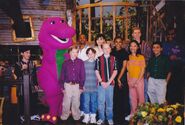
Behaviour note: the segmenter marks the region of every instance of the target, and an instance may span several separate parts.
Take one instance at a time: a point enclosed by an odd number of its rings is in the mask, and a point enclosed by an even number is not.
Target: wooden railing
[[[129,14],[128,9],[130,7],[134,7],[139,6],[135,3],[131,2],[101,2],[99,3],[90,4],[86,4],[78,6],[77,5],[77,9],[76,14],[79,13],[79,34],[83,33],[82,32],[82,22],[83,18],[82,15],[82,11],[83,9],[87,9],[88,11],[88,41],[91,42],[91,37],[92,33],[91,28],[92,23],[91,8],[96,7],[94,8],[99,7],[100,9],[100,13],[99,11],[100,17],[99,17],[100,19],[100,33],[103,33],[103,7],[112,7],[112,15],[111,17],[113,21],[113,38],[115,38],[116,34],[116,19],[121,19],[125,20],[125,23],[123,23],[123,27],[125,27],[125,32],[124,36],[126,36],[123,38],[128,39],[128,19],[134,15]],[[121,15],[121,16],[116,15],[116,11],[118,6],[120,7],[124,7],[125,9],[125,15]],[[76,23],[76,19],[75,17],[75,21]],[[75,26],[76,28],[76,25]]]

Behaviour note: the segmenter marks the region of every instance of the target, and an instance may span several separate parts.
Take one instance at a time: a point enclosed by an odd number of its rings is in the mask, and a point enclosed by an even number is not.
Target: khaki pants
[[[69,83],[64,83],[65,93],[64,91],[63,106],[63,110],[61,118],[63,120],[67,120],[70,114],[71,111],[72,113],[73,119],[75,120],[79,120],[80,118],[80,108],[79,110],[80,104],[80,96],[81,92],[80,94],[79,84],[72,85]]]
[[[157,103],[161,104],[165,102],[166,100],[166,99],[167,83],[165,79],[155,79],[151,77],[150,77],[148,81],[148,93],[151,103]]]

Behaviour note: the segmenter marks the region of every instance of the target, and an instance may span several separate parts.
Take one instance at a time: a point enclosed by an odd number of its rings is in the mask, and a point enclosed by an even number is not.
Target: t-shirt
[[[141,74],[141,70],[144,66],[145,68],[146,63],[145,65],[145,59],[143,55],[138,54],[137,56],[129,55],[129,61],[127,62],[127,66],[128,74],[130,78],[139,78],[140,72]]]

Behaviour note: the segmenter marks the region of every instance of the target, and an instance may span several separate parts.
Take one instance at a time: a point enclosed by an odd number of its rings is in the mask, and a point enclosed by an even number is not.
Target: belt
[[[76,82],[70,82],[67,84],[74,85],[79,84]]]

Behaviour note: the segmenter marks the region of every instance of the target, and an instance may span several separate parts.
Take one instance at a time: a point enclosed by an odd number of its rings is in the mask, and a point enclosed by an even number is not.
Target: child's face
[[[28,50],[24,52],[21,52],[21,55],[23,59],[28,60],[30,59],[31,55],[31,54],[30,50]]]
[[[141,35],[141,31],[138,29],[137,29],[133,31],[132,36],[135,40],[140,39]]]
[[[91,50],[88,52],[88,56],[90,60],[96,59],[95,58],[95,52],[94,54]]]
[[[155,55],[157,56],[161,54],[162,49],[160,45],[156,44],[154,44],[152,48],[154,55]]]
[[[104,43],[105,43],[105,39],[103,37],[99,37],[96,42],[97,42],[97,45],[100,46]]]
[[[105,55],[109,55],[111,52],[111,48],[109,44],[103,44],[103,51]]]
[[[138,47],[136,43],[132,42],[130,45],[130,50],[132,54],[136,54],[139,47]]]
[[[72,59],[76,59],[78,55],[78,49],[72,49],[70,53],[71,60]]]
[[[117,50],[120,50],[121,49],[123,45],[123,41],[119,38],[115,40],[115,46]]]

